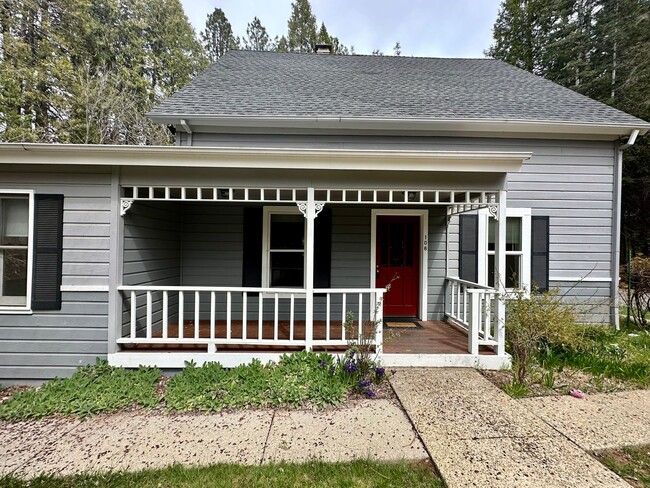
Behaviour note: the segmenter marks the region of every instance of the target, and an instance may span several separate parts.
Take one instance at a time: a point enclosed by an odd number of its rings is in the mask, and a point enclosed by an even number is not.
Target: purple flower
[[[369,398],[376,398],[376,394],[372,389],[368,388],[364,390],[364,394]]]
[[[336,370],[335,366],[331,365],[329,369],[329,373],[332,377],[335,374]]]
[[[324,359],[320,359],[319,364],[321,368],[325,368],[327,365],[328,364],[326,360]]]
[[[370,380],[364,379],[360,379],[358,382],[358,387],[361,388],[367,388],[370,386],[371,382]]]
[[[344,367],[344,371],[349,374],[355,373],[357,370],[357,366],[355,362],[350,360],[349,360],[345,362]]]
[[[375,368],[375,375],[377,379],[382,379],[385,375],[385,369],[382,367],[379,367]]]

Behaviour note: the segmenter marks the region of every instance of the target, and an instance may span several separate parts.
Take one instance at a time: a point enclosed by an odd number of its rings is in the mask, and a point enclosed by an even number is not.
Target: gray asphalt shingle
[[[499,119],[607,124],[646,124],[639,119],[532,74],[497,60],[366,56],[349,56],[243,51],[231,51],[187,85],[150,112],[152,116],[187,116],[191,115],[228,116],[351,117],[410,119]]]

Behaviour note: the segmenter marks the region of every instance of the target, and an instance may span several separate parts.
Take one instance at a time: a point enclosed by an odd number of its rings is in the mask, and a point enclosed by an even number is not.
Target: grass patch
[[[601,451],[595,454],[598,459],[606,466],[624,479],[634,487],[646,487],[650,486],[650,445],[638,447],[626,447],[626,448]]]
[[[202,487],[240,487],[244,488],[259,487],[270,488],[311,486],[316,487],[420,487],[441,488],[445,486],[434,473],[431,465],[423,463],[379,463],[368,461],[356,461],[345,463],[335,463],[311,462],[303,464],[277,464],[258,466],[247,466],[223,464],[206,467],[187,468],[176,466],[158,470],[146,470],[134,473],[121,472],[105,474],[95,474],[71,476],[58,478],[50,477],[40,477],[26,482],[15,478],[0,478],[0,485],[9,488],[77,488],[90,487],[119,488],[136,487],[147,488],[180,487],[185,488]]]
[[[609,327],[581,325],[576,325],[576,334],[580,339],[572,343],[553,343],[546,341],[541,344],[528,371],[527,380],[524,384],[515,380],[511,371],[483,372],[486,377],[513,397],[568,394],[571,389],[578,389],[586,393],[609,392],[650,387],[650,332],[639,328],[627,326],[618,331]]]
[[[162,373],[158,369],[142,367],[134,371],[111,366],[104,360],[97,359],[96,364],[79,368],[72,377],[63,379],[57,378],[46,383],[40,388],[17,392],[0,404],[0,419],[9,421],[35,419],[57,414],[83,417],[87,415],[113,411],[132,406],[153,407],[161,401],[154,391]]]
[[[219,411],[225,408],[298,406],[322,407],[341,404],[349,391],[360,388],[369,396],[375,395],[371,385],[384,379],[383,368],[372,367],[370,377],[359,368],[353,356],[347,355],[344,360],[338,361],[326,353],[317,354],[304,351],[282,356],[278,364],[270,363],[264,366],[259,360],[231,369],[225,369],[218,363],[207,363],[200,367],[190,363],[168,382],[165,394],[165,403],[170,410],[181,411],[197,410],[209,412]]]

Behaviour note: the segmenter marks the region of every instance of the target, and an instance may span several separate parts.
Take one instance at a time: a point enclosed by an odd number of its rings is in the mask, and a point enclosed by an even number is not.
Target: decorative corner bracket
[[[133,203],[133,200],[129,199],[121,199],[121,203],[120,214],[122,216],[126,215],[126,214],[131,207]]]
[[[488,211],[493,218],[498,221],[498,206],[494,205],[490,205],[486,208],[488,208]]]
[[[302,213],[305,218],[307,218],[308,202],[304,201],[297,201],[296,203],[300,212]],[[318,216],[318,215],[324,208],[326,202],[314,202],[314,218]]]

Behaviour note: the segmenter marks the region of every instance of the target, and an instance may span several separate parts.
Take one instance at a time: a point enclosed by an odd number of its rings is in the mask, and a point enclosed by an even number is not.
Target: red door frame
[[[418,317],[420,310],[421,281],[420,272],[420,236],[421,216],[393,214],[389,215],[378,214],[376,218],[376,232],[375,283],[377,287],[383,287],[391,282],[391,288],[384,296],[383,312],[385,317]],[[384,246],[388,246],[384,252]],[[393,246],[391,252],[391,242]]]

